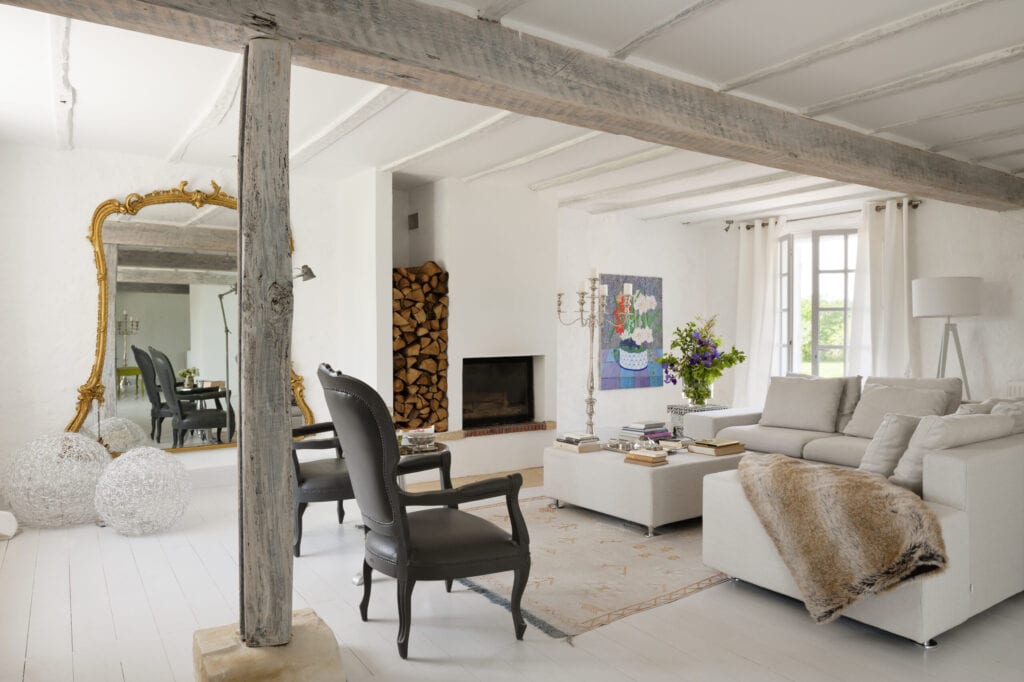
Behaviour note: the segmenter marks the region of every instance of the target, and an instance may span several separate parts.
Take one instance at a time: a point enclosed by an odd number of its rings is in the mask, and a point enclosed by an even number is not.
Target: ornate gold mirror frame
[[[87,417],[94,401],[100,406],[105,401],[105,387],[101,380],[107,344],[108,324],[108,273],[102,238],[103,226],[108,217],[115,214],[134,215],[147,206],[175,203],[188,203],[198,209],[207,206],[220,206],[237,211],[237,199],[224,192],[216,182],[211,181],[213,192],[186,189],[188,181],[181,181],[177,187],[164,190],[156,190],[145,195],[129,194],[122,203],[116,199],[105,200],[94,211],[88,236],[93,249],[97,275],[98,293],[98,305],[95,359],[88,380],[78,390],[78,397],[75,415],[66,427],[65,431],[78,431]],[[291,374],[291,385],[294,398],[306,424],[312,424],[315,420],[304,398],[304,379],[292,369]]]

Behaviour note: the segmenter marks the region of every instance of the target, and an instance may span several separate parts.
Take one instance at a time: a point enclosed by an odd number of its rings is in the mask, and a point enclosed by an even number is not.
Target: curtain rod
[[[862,213],[861,209],[815,215],[792,219],[787,219],[787,224],[790,223],[823,218]],[[910,208],[916,209],[921,205],[922,200],[913,199],[908,201]],[[754,227],[754,222],[741,221],[737,228],[742,226],[749,230]],[[731,220],[725,220],[725,226],[724,231],[728,232],[737,221]],[[879,204],[874,207],[876,212],[884,210],[885,204]],[[895,208],[901,209],[903,206],[903,201],[898,201]],[[778,219],[779,215],[755,220],[767,220],[773,218]]]

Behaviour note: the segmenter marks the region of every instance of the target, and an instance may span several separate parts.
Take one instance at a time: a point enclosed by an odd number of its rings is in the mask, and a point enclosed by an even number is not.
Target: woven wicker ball
[[[153,447],[138,447],[124,453],[109,465],[97,484],[95,492],[95,507],[103,521],[123,535],[141,535],[163,531],[174,525],[186,510],[191,496],[191,488],[185,467],[170,454]]]
[[[121,417],[109,417],[101,420],[100,427],[102,438],[109,451],[116,453],[122,453],[137,447],[153,445],[153,442],[142,427],[129,419]],[[82,427],[79,432],[93,440],[97,440],[95,434],[87,428]]]
[[[94,498],[97,482],[112,457],[103,446],[77,433],[66,432],[59,435],[38,438],[15,452],[2,479],[5,494],[18,521],[23,525],[53,527],[92,522],[96,520]]]

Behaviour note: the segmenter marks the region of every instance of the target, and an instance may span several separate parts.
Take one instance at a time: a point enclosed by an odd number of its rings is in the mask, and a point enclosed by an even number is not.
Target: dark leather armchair
[[[309,502],[337,501],[338,524],[343,523],[345,515],[343,501],[355,498],[347,465],[332,422],[322,422],[294,428],[292,432],[293,437],[292,454],[294,480],[294,514],[295,518],[293,548],[295,558],[301,554],[302,518]],[[451,460],[449,451],[445,449],[439,452],[405,456],[399,461],[399,475],[437,469],[440,473],[442,489],[452,488],[450,472]],[[299,462],[298,450],[319,450],[334,449],[334,457]],[[331,437],[317,438],[308,437],[329,432]]]
[[[521,640],[526,626],[520,607],[530,568],[529,534],[517,500],[523,478],[518,474],[487,480],[450,490],[408,494],[398,486],[399,452],[387,406],[373,389],[358,379],[335,372],[326,364],[318,372],[338,438],[345,451],[353,490],[367,528],[363,570],[364,593],[360,608],[362,619],[367,621],[372,569],[397,579],[399,618],[398,649],[402,658],[407,658],[411,611],[411,594],[417,580],[444,580],[449,591],[454,579],[511,570],[516,573],[510,602],[516,637]],[[482,518],[456,509],[458,504],[501,496],[505,497],[512,528],[511,534]],[[420,511],[407,511],[410,506],[436,507]]]
[[[220,398],[227,398],[227,393],[224,389],[216,388],[190,390],[185,394],[179,394],[179,389],[175,381],[174,369],[166,355],[152,347],[148,348],[153,361],[157,378],[171,412],[173,435],[173,448],[182,446],[187,431],[202,429],[217,429],[217,441],[221,442],[221,429],[228,428],[228,441],[233,438],[235,422],[233,410],[228,399],[226,408],[221,405]],[[215,409],[200,408],[198,401],[215,400]]]
[[[154,365],[152,359],[147,352],[133,345],[131,347],[137,365],[140,369],[145,390],[151,405],[151,427],[150,438],[158,442],[161,437],[163,419],[174,416],[171,409],[167,403],[161,400],[160,389],[156,378]]]

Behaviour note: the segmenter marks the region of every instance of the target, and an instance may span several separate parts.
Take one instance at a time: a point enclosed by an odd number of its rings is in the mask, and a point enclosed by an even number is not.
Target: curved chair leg
[[[360,604],[361,619],[365,622],[368,620],[368,607],[370,599],[372,580],[372,569],[364,559],[363,566],[362,576],[363,594],[363,598]]]
[[[157,417],[155,424],[155,439],[158,444],[162,436],[162,427],[163,417]]]
[[[399,618],[399,631],[397,641],[398,648],[401,659],[407,659],[409,634],[411,623],[411,596],[416,581],[400,575],[397,582]]]
[[[345,511],[343,505],[343,500],[338,500],[337,505],[337,509],[338,523],[341,524],[344,522]]]
[[[300,550],[302,534],[302,517],[309,503],[301,502],[295,504],[294,513],[295,513],[294,534],[293,547],[294,555],[296,558],[300,556]]]
[[[155,439],[157,419],[156,417],[151,415],[151,429],[150,436],[151,440]]]
[[[446,579],[445,582],[445,586],[446,592],[451,593],[453,584],[453,580],[451,579]]]
[[[527,564],[525,566],[514,571],[514,581],[511,598],[511,609],[515,630],[517,640],[522,640],[526,629],[526,624],[522,616],[521,607],[521,601],[528,579],[531,565]]]

